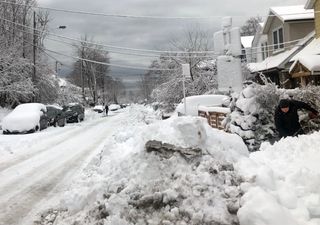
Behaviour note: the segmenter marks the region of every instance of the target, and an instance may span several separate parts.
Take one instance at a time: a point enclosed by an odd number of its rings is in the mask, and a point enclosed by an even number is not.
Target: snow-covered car
[[[198,114],[198,110],[199,106],[218,107],[225,106],[223,105],[228,105],[230,101],[230,97],[223,95],[200,95],[196,96],[192,96],[186,97],[186,111],[185,113],[184,104],[184,100],[182,99],[181,103],[178,104],[175,111],[180,115],[184,115],[197,116]]]
[[[66,116],[66,120],[68,123],[77,122],[77,123],[84,120],[85,114],[85,110],[83,106],[81,104],[77,103],[71,103],[63,107],[63,111],[64,111]]]
[[[47,110],[45,105],[38,103],[28,103],[22,104],[17,106],[13,111],[3,118],[2,123],[3,134],[11,134],[26,133],[30,133],[47,128],[49,123],[47,113],[46,115]]]
[[[109,110],[111,111],[115,111],[121,108],[121,106],[117,104],[112,104],[109,106]]]
[[[49,121],[49,125],[51,126],[55,126],[64,127],[66,123],[66,117],[65,112],[64,112],[62,107],[54,105],[48,105],[46,106],[47,110],[47,114]]]
[[[102,105],[96,105],[93,109],[93,111],[100,113],[103,113],[104,111],[104,106]]]

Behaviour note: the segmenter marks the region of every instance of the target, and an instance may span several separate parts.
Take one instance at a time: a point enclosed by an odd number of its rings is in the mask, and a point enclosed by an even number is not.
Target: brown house
[[[313,10],[317,13],[315,13],[315,26],[316,34],[316,38],[319,38],[320,36],[320,12],[319,14],[320,8],[320,0],[308,0],[305,6],[306,9],[315,9]]]

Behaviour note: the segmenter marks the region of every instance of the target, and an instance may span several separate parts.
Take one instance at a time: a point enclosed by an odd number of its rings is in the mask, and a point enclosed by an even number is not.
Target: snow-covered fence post
[[[222,30],[215,33],[214,36],[214,48],[215,52],[219,55],[217,59],[218,81],[218,89],[221,91],[227,92],[231,89],[234,91],[240,92],[242,89],[243,78],[241,68],[241,61],[240,57],[242,48],[241,49],[240,28],[236,27],[232,28],[232,17],[224,17],[222,23]]]
[[[190,65],[188,64],[182,64],[182,68],[183,82],[183,88],[184,104],[184,111],[185,115],[187,114],[186,105],[186,100],[185,85],[185,79],[187,78],[191,78],[190,69]]]

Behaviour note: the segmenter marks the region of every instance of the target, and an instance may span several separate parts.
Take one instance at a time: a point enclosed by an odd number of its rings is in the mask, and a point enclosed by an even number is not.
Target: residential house
[[[316,85],[320,85],[320,37],[320,16],[319,12],[320,8],[320,0],[308,0],[305,6],[306,9],[314,9],[315,13],[315,34],[316,38],[307,45],[297,54],[289,61],[293,63],[291,67],[289,72],[291,77],[294,81],[296,83],[300,86],[304,86],[311,83]]]
[[[253,62],[253,55],[252,46],[252,42],[254,38],[254,36],[243,36],[241,37],[242,53],[242,57],[241,57],[243,62],[245,62],[249,63]]]
[[[268,36],[262,33],[263,29],[264,23],[259,23],[259,26],[257,31],[252,42],[252,62],[260,62],[264,60],[269,56],[268,53]]]
[[[293,85],[290,80],[289,71],[291,63],[290,59],[314,38],[314,34],[312,33],[314,30],[314,16],[313,9],[305,9],[303,5],[298,5],[296,6],[272,7],[270,9],[268,17],[263,26],[260,36],[265,35],[267,42],[264,42],[262,53],[263,53],[262,59],[267,56],[262,62],[252,63],[248,64],[248,67],[251,72],[257,74],[262,73],[274,82],[280,86],[289,87]],[[257,41],[261,43],[261,38]]]

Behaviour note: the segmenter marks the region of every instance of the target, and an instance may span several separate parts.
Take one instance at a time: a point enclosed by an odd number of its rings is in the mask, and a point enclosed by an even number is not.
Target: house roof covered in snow
[[[305,67],[313,74],[316,72],[320,72],[320,55],[310,55],[308,56],[304,56],[296,59],[295,63],[292,65],[289,72],[291,73],[297,64],[298,63],[302,64]]]
[[[296,55],[306,44],[312,40],[313,40],[315,34],[316,33],[312,32],[311,33],[307,35],[304,39],[300,40],[293,48],[284,52],[273,56],[267,57],[264,61],[257,63],[249,63],[247,66],[248,68],[252,73],[261,71],[270,70],[275,68],[282,69],[284,68],[286,63],[290,61],[291,61],[292,57]]]
[[[279,68],[280,70],[283,66],[284,68],[284,63],[293,53],[297,51],[299,47],[294,47],[292,49],[276,55],[274,56],[267,57],[264,61],[257,63],[249,63],[247,66],[251,73],[252,72],[256,72],[274,69],[275,68]]]
[[[254,36],[245,36],[241,37],[241,44],[242,44],[244,48],[251,48],[252,46],[252,42],[254,38]]]
[[[315,0],[308,0],[305,6],[306,9],[313,9],[314,8]]]
[[[273,21],[274,16],[275,16],[281,20],[282,22],[293,21],[306,20],[310,20],[314,19],[314,10],[312,9],[306,9],[305,10],[304,5],[295,5],[293,6],[272,7],[271,6],[269,13],[269,15],[264,27],[263,32],[263,33],[267,33]]]
[[[305,46],[302,50],[293,57],[292,58],[290,61],[296,61],[298,59],[305,57],[309,57],[311,55],[320,55],[320,39],[313,39],[310,43]]]

